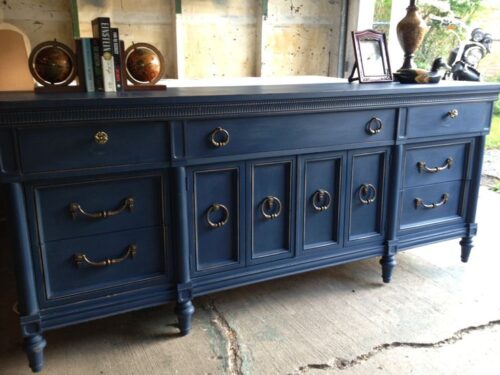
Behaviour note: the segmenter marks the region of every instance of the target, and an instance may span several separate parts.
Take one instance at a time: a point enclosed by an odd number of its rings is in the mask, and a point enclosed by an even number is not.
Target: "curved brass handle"
[[[109,258],[102,261],[93,261],[88,258],[84,253],[76,254],[72,257],[75,263],[77,267],[83,264],[87,264],[93,267],[103,267],[108,266],[119,263],[129,258],[133,258],[137,253],[137,246],[134,244],[128,246],[126,253],[120,258],[110,259]]]
[[[318,189],[313,195],[311,201],[312,199],[312,205],[315,210],[319,212],[328,210],[332,202],[331,196],[328,191],[327,191],[323,189]]]
[[[224,147],[225,146],[229,143],[230,137],[229,132],[221,127],[216,127],[210,134],[209,138],[212,145],[218,148]]]
[[[216,204],[211,205],[208,209],[206,213],[206,220],[209,226],[213,228],[218,228],[224,226],[228,221],[230,216],[227,207],[221,204],[216,203]],[[215,211],[219,211],[217,210],[222,210],[224,213],[224,217],[221,221],[217,222],[213,222],[210,218],[211,214]]]
[[[103,131],[99,131],[94,135],[94,139],[95,143],[100,144],[98,145],[103,145],[107,143],[109,139],[109,137],[107,133]]]
[[[273,220],[279,217],[281,213],[282,209],[282,205],[280,200],[276,197],[272,196],[268,196],[262,201],[261,206],[261,211],[265,219],[269,220]]]
[[[435,173],[451,168],[451,167],[453,163],[453,159],[450,157],[446,159],[445,164],[444,164],[440,167],[427,167],[426,162],[422,161],[421,161],[417,163],[417,167],[421,173],[423,171],[430,173]]]
[[[362,184],[359,189],[359,194],[358,192],[360,202],[363,204],[367,205],[372,203],[376,201],[377,191],[373,184]]]
[[[76,203],[71,203],[69,206],[69,210],[74,220],[80,214],[93,219],[107,218],[112,216],[116,216],[126,210],[132,211],[134,207],[135,203],[134,198],[130,197],[124,200],[122,206],[115,210],[110,210],[93,213],[86,212],[81,206],[80,204]]]
[[[367,133],[371,135],[373,135],[377,134],[381,132],[383,128],[383,124],[381,120],[382,119],[376,118],[378,117],[373,117],[367,124],[366,129]]]
[[[452,109],[452,110],[448,112],[448,116],[452,119],[456,119],[459,115],[459,111],[456,109]]]
[[[420,198],[416,198],[415,201],[415,208],[417,208],[422,207],[431,209],[434,208],[439,207],[444,205],[448,202],[449,198],[449,193],[444,193],[442,196],[441,201],[437,203],[433,203],[429,204],[424,203],[422,199]]]

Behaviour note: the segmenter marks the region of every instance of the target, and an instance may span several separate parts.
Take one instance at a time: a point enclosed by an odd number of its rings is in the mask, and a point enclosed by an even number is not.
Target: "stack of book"
[[[120,46],[119,33],[118,28],[112,28],[110,18],[106,17],[100,17],[92,20],[92,38],[81,38],[76,40],[76,45],[79,69],[79,84],[88,92],[113,92],[122,91],[126,83],[122,68],[122,51]]]

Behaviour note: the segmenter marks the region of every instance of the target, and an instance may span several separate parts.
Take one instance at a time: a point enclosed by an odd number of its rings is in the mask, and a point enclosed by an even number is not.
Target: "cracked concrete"
[[[296,374],[319,375],[331,374],[352,375],[381,374],[444,375],[497,375],[500,366],[500,300],[498,296],[500,253],[498,249],[498,221],[495,215],[500,211],[500,195],[481,188],[478,216],[479,230],[469,264],[460,263],[458,240],[433,245],[398,254],[398,263],[392,283],[385,285],[381,282],[378,259],[370,259],[226,291],[195,299],[196,310],[192,333],[182,338],[174,327],[176,320],[172,305],[138,311],[48,332],[47,339],[45,375],[126,375],[205,374],[254,375]],[[0,251],[0,283],[2,289],[0,309],[0,375],[31,375],[20,343],[17,318],[10,310],[15,300],[12,261],[8,251]]]
[[[237,332],[230,326],[224,315],[220,312],[215,303],[215,300],[211,299],[206,299],[202,304],[203,309],[209,312],[211,317],[211,321],[218,331],[221,336],[223,337],[226,344],[226,364],[227,374],[232,375],[243,375],[242,368],[242,358],[240,354],[240,345],[239,345]]]
[[[350,360],[337,358],[328,363],[316,364],[308,364],[305,366],[301,366],[295,374],[304,374],[309,373],[309,370],[328,370],[335,369],[344,370],[359,365],[363,362],[369,360],[373,357],[382,352],[396,348],[410,348],[414,349],[431,348],[439,348],[445,345],[449,345],[454,344],[463,339],[467,335],[477,331],[500,326],[500,318],[499,320],[491,321],[485,324],[464,328],[456,332],[451,336],[436,342],[429,343],[399,342],[385,343],[375,347],[369,352],[361,354]]]

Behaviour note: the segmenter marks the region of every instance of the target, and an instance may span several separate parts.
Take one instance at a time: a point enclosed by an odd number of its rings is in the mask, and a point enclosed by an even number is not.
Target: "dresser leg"
[[[467,263],[473,246],[473,242],[472,237],[465,237],[460,241],[461,249],[461,258],[462,262]]]
[[[380,259],[380,263],[382,267],[382,278],[384,283],[388,283],[391,281],[393,270],[397,263],[395,257],[395,255],[385,255]]]
[[[188,334],[191,329],[192,323],[192,317],[195,310],[191,300],[186,301],[178,303],[175,309],[175,313],[177,314],[180,331],[181,335],[184,336]]]
[[[44,362],[44,356],[43,351],[46,345],[45,339],[40,335],[37,335],[24,338],[24,348],[27,354],[29,362],[29,365],[33,372],[39,372],[42,370]]]

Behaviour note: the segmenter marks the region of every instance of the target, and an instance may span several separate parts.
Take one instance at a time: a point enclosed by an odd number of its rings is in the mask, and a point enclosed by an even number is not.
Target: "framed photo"
[[[379,32],[372,30],[366,30],[352,33],[353,42],[356,61],[353,71],[349,80],[351,82],[358,79],[360,83],[393,82],[393,79],[388,54],[386,38],[384,33]],[[353,78],[356,69],[357,69],[359,77]]]

